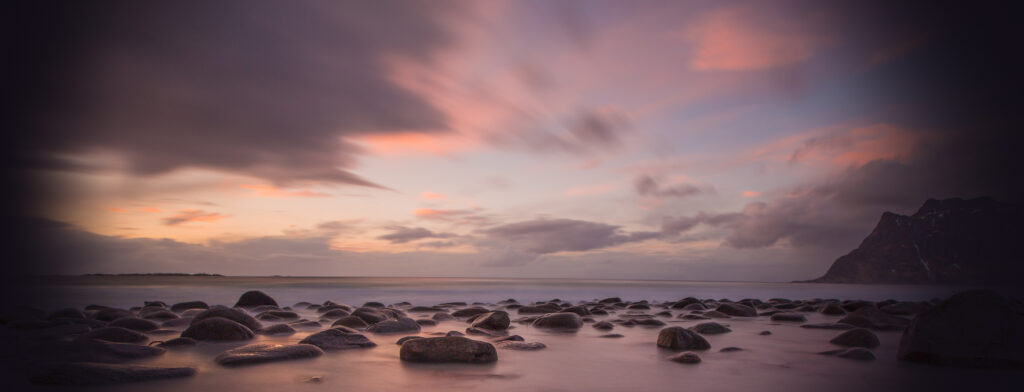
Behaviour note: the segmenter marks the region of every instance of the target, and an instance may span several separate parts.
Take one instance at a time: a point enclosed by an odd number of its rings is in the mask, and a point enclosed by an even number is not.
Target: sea
[[[828,342],[842,331],[800,328],[800,323],[772,322],[768,317],[716,319],[733,331],[706,337],[713,348],[697,353],[703,361],[694,365],[676,363],[665,359],[676,352],[655,346],[659,328],[617,326],[611,331],[599,331],[587,325],[575,333],[553,332],[515,323],[509,333],[522,336],[526,342],[542,342],[547,348],[534,351],[498,350],[499,361],[488,365],[418,364],[400,361],[398,339],[409,334],[365,334],[378,345],[372,348],[330,351],[316,358],[234,367],[218,366],[213,359],[224,350],[252,343],[295,343],[316,330],[305,330],[289,336],[262,336],[248,342],[204,343],[197,347],[169,350],[164,355],[136,362],[143,365],[196,367],[198,372],[194,377],[91,388],[56,388],[52,390],[172,391],[417,391],[872,391],[1021,390],[1024,385],[1024,371],[945,368],[899,361],[896,354],[902,331],[877,331],[881,345],[871,350],[877,359],[863,362],[818,354],[838,347]],[[284,307],[301,302],[320,303],[327,300],[358,306],[368,301],[430,305],[456,301],[492,304],[511,298],[523,303],[556,299],[573,302],[615,297],[628,301],[672,301],[687,297],[738,300],[748,298],[903,300],[918,301],[944,298],[967,287],[787,283],[608,280],[345,277],[110,276],[45,277],[26,283],[35,305],[50,310],[95,304],[126,308],[141,306],[145,300],[171,303],[196,300],[231,306],[245,290],[262,290]],[[455,320],[427,326],[414,335],[429,336],[455,331],[465,332],[467,322]],[[15,376],[6,381],[18,390],[50,390]],[[661,319],[671,326],[689,327],[701,322],[677,319],[683,311],[673,310],[672,317]],[[808,323],[835,322],[837,317],[808,312]],[[318,313],[300,306],[294,309],[305,319],[318,320]],[[150,336],[153,341],[177,337],[176,330]],[[616,319],[618,314],[594,317],[599,321]],[[602,338],[607,333],[622,334],[620,338]],[[739,351],[721,352],[724,347],[739,347]]]

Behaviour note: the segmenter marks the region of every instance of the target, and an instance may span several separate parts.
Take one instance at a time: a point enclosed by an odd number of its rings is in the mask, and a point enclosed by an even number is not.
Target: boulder
[[[702,336],[695,332],[677,326],[662,329],[659,333],[657,340],[657,346],[671,349],[694,350],[706,350],[711,348],[710,344]]]
[[[299,315],[295,312],[280,310],[269,310],[258,314],[256,318],[260,320],[271,321],[276,321],[287,320],[285,321],[295,320],[299,319]]]
[[[277,344],[259,343],[235,348],[226,351],[220,354],[215,358],[215,362],[224,366],[236,366],[254,364],[267,362],[288,360],[317,357],[324,353],[319,347],[308,344],[291,344],[287,345]]]
[[[482,314],[474,320],[471,326],[475,328],[494,330],[504,330],[508,329],[510,322],[509,314],[507,312],[499,310]]]
[[[185,302],[177,303],[171,306],[170,310],[177,313],[181,313],[187,310],[192,309],[209,309],[209,305],[202,301],[189,301]]]
[[[695,353],[688,351],[686,351],[681,353],[675,354],[666,358],[672,361],[687,364],[696,364],[701,362],[701,358]]]
[[[105,309],[98,310],[93,316],[94,319],[107,322],[126,317],[134,317],[134,315],[129,311],[123,309],[109,308],[103,308]]]
[[[715,310],[721,313],[732,316],[747,317],[753,317],[757,316],[757,311],[752,307],[745,305],[737,303],[721,303]]]
[[[436,321],[441,321],[454,320],[455,318],[451,315],[447,313],[441,312],[439,312],[434,314],[431,318]]]
[[[296,333],[296,330],[291,326],[287,324],[276,324],[256,331],[257,334],[266,335],[288,335]]]
[[[161,309],[153,312],[148,312],[144,315],[142,317],[148,320],[153,320],[164,321],[173,319],[177,319],[180,317],[175,313],[165,309]]]
[[[371,325],[389,319],[388,315],[384,313],[381,309],[364,307],[360,307],[352,312],[352,316],[357,317],[363,320],[367,325]]]
[[[579,306],[574,306],[566,308],[561,311],[566,312],[568,312],[575,313],[581,316],[586,316],[591,315],[591,312],[586,308],[588,307],[581,305],[577,305]]]
[[[196,368],[190,367],[165,367],[119,364],[121,365],[97,363],[79,362],[81,363],[61,363],[47,366],[39,372],[30,376],[30,381],[35,384],[48,385],[83,386],[104,385],[193,376],[196,372]]]
[[[621,334],[606,334],[598,336],[600,338],[621,338],[625,336]]]
[[[242,324],[251,330],[258,330],[262,328],[262,324],[256,319],[242,311],[224,306],[214,306],[209,309],[202,311],[194,316],[191,324],[193,325],[203,320],[216,317],[223,318]]]
[[[807,322],[806,316],[802,314],[789,312],[783,312],[779,313],[772,314],[770,318],[772,321],[791,322]]]
[[[497,347],[503,349],[507,349],[523,351],[531,351],[538,350],[546,348],[545,344],[538,342],[507,341],[497,342]]]
[[[121,327],[103,327],[84,333],[78,338],[83,340],[94,339],[103,340],[105,341],[123,343],[140,343],[145,342],[150,339],[146,335],[136,331]]]
[[[421,339],[425,337],[419,336],[405,336],[396,341],[396,344],[401,345],[405,343],[407,341],[417,339]]]
[[[575,313],[562,312],[560,313],[554,313],[546,314],[537,318],[532,325],[538,328],[543,328],[567,330],[577,330],[582,327],[583,323],[579,315]]]
[[[143,332],[156,330],[160,328],[160,325],[153,321],[134,317],[126,317],[117,319],[109,323],[108,326],[115,327],[120,327]]]
[[[841,316],[847,314],[846,310],[844,310],[840,304],[835,302],[830,302],[821,308],[820,313],[827,315]]]
[[[490,312],[486,309],[481,307],[473,307],[471,308],[461,309],[451,313],[452,317],[461,318],[471,317]]]
[[[201,340],[239,341],[251,339],[255,336],[252,330],[244,325],[229,319],[221,317],[209,317],[192,323],[186,330],[182,332],[181,336]]]
[[[942,302],[935,307],[919,314],[914,318],[901,337],[898,353],[899,360],[949,366],[987,368],[1024,368],[1024,318],[1015,304],[998,293],[984,289],[959,293]]]
[[[435,320],[431,319],[415,319],[416,323],[422,326],[435,326],[439,323]]]
[[[262,291],[256,290],[252,290],[244,293],[239,299],[234,306],[244,308],[251,308],[263,305],[278,306],[277,302],[271,297]]]
[[[558,312],[562,309],[556,305],[552,304],[544,304],[537,306],[523,306],[517,309],[517,314],[542,314]]]
[[[711,310],[713,311],[709,311],[702,314],[704,317],[711,318],[731,318],[731,316],[725,313],[715,310]]]
[[[856,327],[849,324],[835,323],[816,323],[812,324],[807,324],[801,325],[801,328],[816,329],[848,330]]]
[[[364,320],[358,317],[354,316],[347,316],[342,318],[335,321],[331,326],[344,326],[352,328],[366,328],[368,325]]]
[[[691,330],[699,333],[705,335],[720,334],[727,333],[732,331],[731,329],[723,325],[716,322],[704,322],[706,323],[701,323],[689,328]]]
[[[865,305],[851,312],[837,322],[853,325],[858,327],[879,330],[900,330],[909,324],[909,320],[883,312],[873,305]]]
[[[350,312],[340,308],[336,308],[323,313],[320,317],[327,319],[339,319],[350,315]]]
[[[357,333],[350,329],[342,327],[333,328],[318,332],[307,337],[299,342],[302,344],[310,344],[325,350],[332,350],[373,347],[377,345],[361,334]]]
[[[421,329],[420,325],[414,320],[406,317],[403,317],[396,320],[387,320],[376,323],[366,328],[366,331],[376,333],[412,333],[419,332]]]
[[[601,321],[596,323],[592,326],[592,327],[599,330],[603,330],[605,331],[610,330],[614,328],[614,325],[609,322],[605,321]]]
[[[199,343],[195,339],[184,337],[178,337],[166,341],[154,342],[156,347],[168,348],[169,347],[184,347],[195,346]]]
[[[475,364],[495,362],[498,358],[496,349],[492,344],[463,337],[451,336],[453,337],[440,337],[417,339],[405,342],[400,348],[400,359],[404,361],[432,363],[471,363]]]
[[[842,333],[831,340],[830,343],[842,346],[853,347],[858,347],[873,348],[880,345],[879,338],[874,333],[867,329],[861,328],[856,328]]]

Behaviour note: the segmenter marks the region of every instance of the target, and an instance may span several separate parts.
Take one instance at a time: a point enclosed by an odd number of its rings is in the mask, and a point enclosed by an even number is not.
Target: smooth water
[[[772,322],[766,317],[714,320],[729,325],[733,332],[707,337],[713,348],[698,353],[704,361],[692,366],[664,360],[675,352],[655,347],[659,328],[617,326],[609,332],[595,330],[588,324],[576,333],[554,333],[515,323],[509,333],[523,336],[527,342],[542,342],[548,347],[538,351],[499,350],[499,360],[491,365],[411,364],[400,361],[397,340],[404,335],[366,334],[378,347],[328,352],[319,358],[228,368],[217,365],[212,358],[226,349],[256,342],[296,343],[314,330],[283,337],[258,336],[254,341],[242,343],[204,343],[197,347],[172,349],[160,357],[138,362],[143,364],[199,367],[199,373],[191,378],[82,389],[120,391],[243,391],[262,392],[293,391],[654,391],[894,391],[987,389],[992,390],[1018,390],[1024,383],[1024,372],[941,368],[896,361],[900,332],[878,332],[882,346],[872,349],[878,360],[864,362],[819,355],[821,351],[839,348],[828,342],[842,331],[806,329],[795,323]],[[523,303],[556,298],[572,302],[615,296],[628,300],[666,301],[691,296],[702,298],[815,298],[916,300],[947,296],[958,289],[948,287],[706,282],[482,279],[167,277],[82,277],[54,279],[35,289],[50,295],[36,299],[50,308],[96,304],[124,307],[141,305],[143,300],[161,300],[170,303],[188,300],[204,300],[211,304],[233,305],[242,291],[262,289],[284,306],[303,301],[316,303],[328,300],[356,305],[372,300],[387,303],[406,301],[418,306],[453,301],[492,303],[512,297]],[[465,321],[444,321],[417,334],[422,336],[467,328]],[[658,318],[670,324],[688,327],[703,321],[685,321],[674,318],[685,311],[672,311],[673,318]],[[838,317],[809,313],[808,322],[835,322]],[[300,309],[300,316],[312,320],[319,318],[315,311]],[[10,380],[16,388],[43,389],[25,384],[24,380]],[[597,337],[606,333],[624,334],[624,338],[612,339]],[[720,348],[738,346],[743,351],[723,353]],[[595,316],[596,320],[611,320],[618,315]],[[177,335],[152,335],[154,341]],[[411,317],[430,317],[428,312]]]

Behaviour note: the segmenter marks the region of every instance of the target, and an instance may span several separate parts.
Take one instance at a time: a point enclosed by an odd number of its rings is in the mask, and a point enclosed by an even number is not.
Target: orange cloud
[[[398,155],[412,153],[419,153],[431,155],[448,155],[454,152],[470,149],[475,144],[458,134],[448,133],[401,132],[388,134],[369,134],[358,137],[355,141],[365,145],[372,152],[379,155]]]
[[[808,59],[823,42],[822,35],[807,31],[794,31],[783,23],[772,23],[772,18],[750,7],[733,7],[712,11],[694,25],[686,30],[683,35],[695,46],[690,66],[695,70],[716,70],[739,71],[778,67],[795,64]]]
[[[749,190],[742,192],[742,197],[752,198],[761,196],[761,192],[758,191]]]
[[[154,206],[145,206],[143,207],[139,207],[138,210],[142,212],[151,213],[159,213],[163,210],[159,208]]]
[[[243,184],[238,187],[254,191],[258,197],[275,198],[311,197],[329,197],[330,194],[305,190],[291,191],[283,189],[270,185],[263,185]]]
[[[164,225],[170,226],[174,226],[186,223],[195,222],[214,222],[231,216],[223,214],[194,209],[181,209],[177,214],[164,218],[163,221]]]
[[[443,200],[447,198],[446,196],[435,192],[429,191],[425,191],[421,194],[421,198],[425,200]]]
[[[127,213],[130,211],[129,210],[125,208],[115,207],[106,207],[106,210],[111,212],[118,213]]]
[[[445,219],[470,214],[472,211],[462,210],[446,210],[438,209],[420,208],[414,210],[413,214],[419,218],[432,219]]]

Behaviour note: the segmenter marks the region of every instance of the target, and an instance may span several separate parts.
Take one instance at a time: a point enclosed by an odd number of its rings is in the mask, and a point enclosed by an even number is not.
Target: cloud
[[[623,136],[633,128],[627,115],[615,108],[596,109],[580,110],[564,121],[561,128],[548,127],[540,124],[511,132],[487,134],[483,136],[493,144],[504,147],[523,147],[536,152],[565,152],[581,155],[588,155],[615,150],[623,145]]]
[[[754,198],[759,197],[763,194],[761,192],[752,190],[746,190],[741,193],[741,196],[747,198]]]
[[[437,233],[421,227],[415,227],[394,226],[387,228],[392,231],[391,233],[379,236],[378,239],[388,241],[393,244],[401,244],[428,238],[438,238],[440,239],[453,237],[453,235],[448,233]]]
[[[693,184],[681,184],[667,187],[661,186],[651,175],[641,175],[634,179],[634,187],[638,194],[642,196],[683,198],[704,193],[713,192],[713,188],[706,186],[701,187]]]
[[[245,189],[252,190],[258,197],[273,198],[320,197],[328,197],[332,195],[325,193],[311,191],[307,189],[293,191],[280,188],[270,185],[243,184],[238,187]]]
[[[79,8],[73,22],[48,27],[62,33],[39,35],[38,48],[75,48],[61,54],[60,66],[42,68],[27,76],[39,81],[59,80],[59,83],[37,83],[50,98],[46,107],[30,113],[24,130],[39,135],[24,154],[51,160],[68,155],[102,153],[116,155],[126,171],[139,175],[155,175],[183,168],[204,168],[256,177],[280,186],[300,182],[336,183],[374,187],[380,186],[351,172],[362,149],[350,141],[358,135],[445,131],[447,117],[426,99],[395,84],[382,58],[395,57],[429,66],[435,54],[457,42],[446,21],[462,11],[442,1],[409,3],[385,0],[341,5],[322,2],[291,4],[267,1],[217,3],[179,2],[139,5],[131,1],[117,2],[102,9]],[[39,17],[40,22],[59,23],[63,19]]]
[[[174,226],[186,223],[195,222],[213,222],[230,217],[230,215],[228,215],[196,209],[181,209],[174,215],[167,217],[162,220],[163,224],[169,226]]]
[[[657,233],[645,232],[624,233],[619,226],[601,223],[568,219],[537,219],[492,227],[481,231],[487,239],[510,245],[519,250],[536,254],[545,254],[569,251],[585,251],[609,247],[626,243],[646,240],[657,237]]]
[[[748,6],[719,8],[708,13],[685,30],[684,37],[695,47],[690,66],[696,70],[743,71],[788,66],[804,61],[812,57],[818,48],[827,41],[821,31],[816,31],[822,23],[813,15],[799,15],[804,18],[800,23],[788,23],[796,14]]]
[[[413,211],[414,215],[419,218],[443,220],[456,218],[465,216],[474,213],[470,210],[454,209],[442,209],[418,208]]]
[[[438,193],[430,191],[425,191],[421,194],[421,198],[425,200],[444,200],[447,198],[445,195]]]

